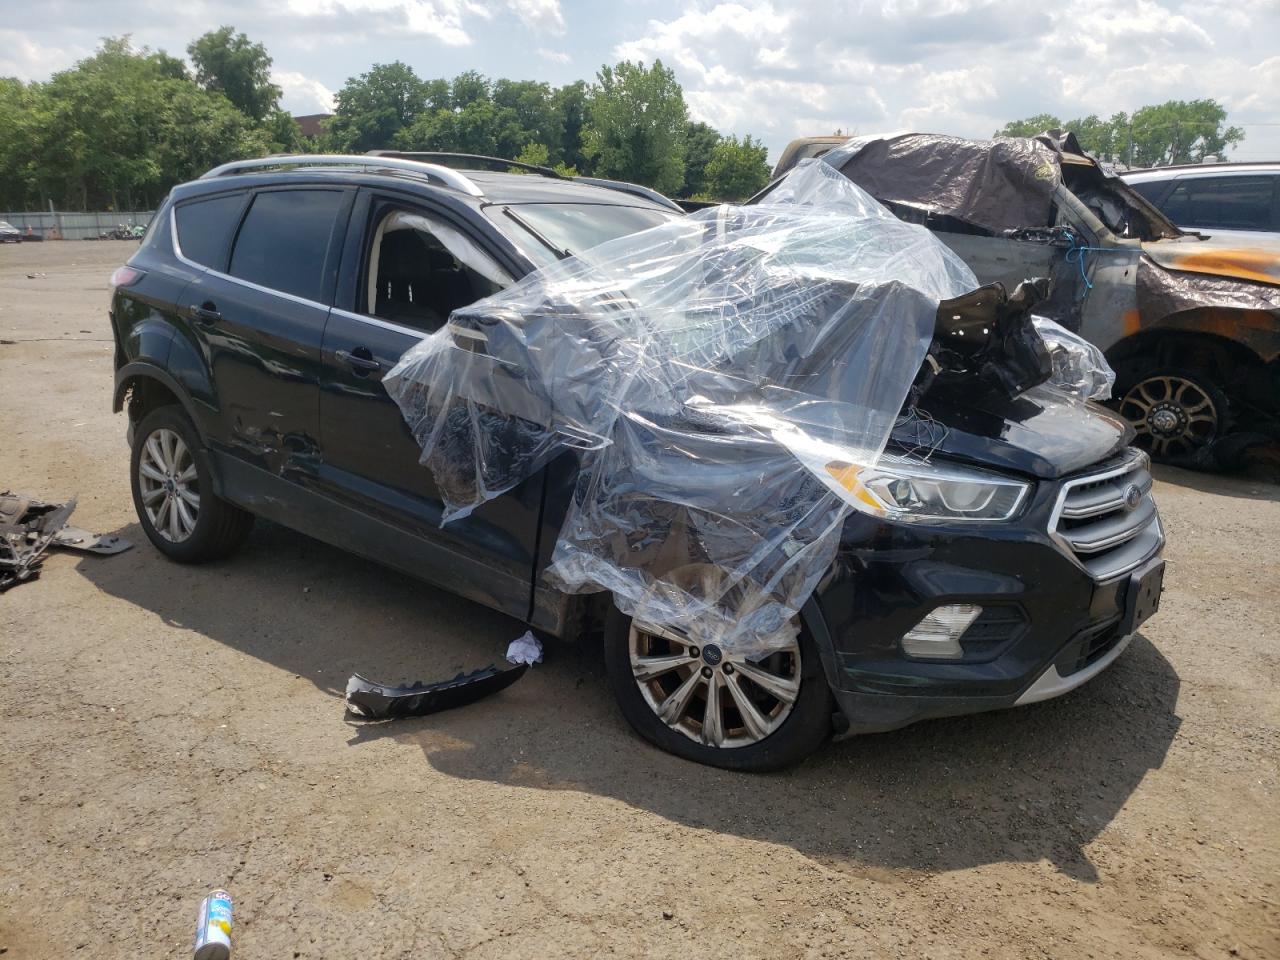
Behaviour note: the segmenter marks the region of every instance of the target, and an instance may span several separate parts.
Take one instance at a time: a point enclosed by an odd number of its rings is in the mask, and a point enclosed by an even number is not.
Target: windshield
[[[585,203],[522,203],[487,207],[486,214],[539,265],[552,263],[566,255],[578,254],[602,243],[639,232],[679,218],[679,214],[659,208]]]

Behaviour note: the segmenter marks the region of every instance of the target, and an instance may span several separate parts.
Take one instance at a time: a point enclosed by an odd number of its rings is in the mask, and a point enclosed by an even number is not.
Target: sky
[[[1280,160],[1280,0],[1080,0],[1049,5],[1031,0],[734,0],[608,0],[271,0],[0,0],[0,75],[40,81],[93,52],[99,37],[131,34],[135,43],[181,55],[192,38],[228,23],[267,46],[286,109],[298,114],[326,112],[342,83],[378,62],[405,61],[424,79],[468,71],[559,84],[593,77],[602,63],[660,58],[681,80],[691,115],[726,133],[755,135],[768,145],[772,160],[793,137],[847,131],[862,133],[916,130],[986,138],[1007,121],[1045,112],[1063,117],[1112,114],[1171,99],[1215,98],[1227,107],[1230,123],[1245,128],[1246,138],[1230,159]]]

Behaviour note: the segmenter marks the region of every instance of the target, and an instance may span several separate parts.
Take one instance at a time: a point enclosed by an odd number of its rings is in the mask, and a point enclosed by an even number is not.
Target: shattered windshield
[[[646,207],[591,203],[521,203],[487,207],[485,212],[538,264],[545,265],[569,255],[579,254],[603,243],[648,229],[679,218],[675,212]]]

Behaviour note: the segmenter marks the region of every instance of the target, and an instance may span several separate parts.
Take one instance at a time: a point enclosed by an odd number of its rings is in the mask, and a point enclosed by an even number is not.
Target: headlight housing
[[[907,522],[999,522],[1015,517],[1030,488],[1030,483],[955,464],[915,460],[887,453],[876,459],[874,468],[860,465],[873,458],[865,453],[843,450],[838,446],[794,433],[778,437],[821,482],[861,512]]]

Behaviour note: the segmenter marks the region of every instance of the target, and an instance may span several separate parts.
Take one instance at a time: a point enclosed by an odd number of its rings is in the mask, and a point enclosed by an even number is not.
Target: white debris
[[[530,630],[523,635],[512,641],[507,649],[506,658],[511,664],[524,664],[531,665],[542,662],[542,645]]]

